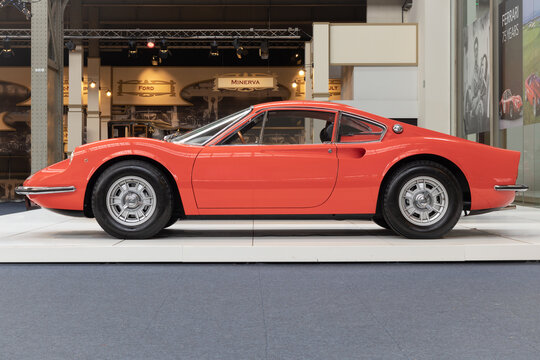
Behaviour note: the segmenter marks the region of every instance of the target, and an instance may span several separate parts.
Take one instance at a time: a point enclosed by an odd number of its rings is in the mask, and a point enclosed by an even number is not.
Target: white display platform
[[[465,261],[540,260],[540,208],[519,207],[515,210],[507,210],[463,218],[448,236],[439,240],[412,240],[399,237],[369,221],[297,220],[264,220],[218,221],[202,220],[180,221],[162,233],[158,238],[150,240],[121,240],[108,236],[93,219],[67,217],[44,210],[36,210],[0,216],[0,262],[326,262]]]

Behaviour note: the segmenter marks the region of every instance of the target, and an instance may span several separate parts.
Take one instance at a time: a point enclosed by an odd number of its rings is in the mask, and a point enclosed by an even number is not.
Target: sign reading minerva
[[[264,77],[260,76],[246,77],[238,77],[233,76],[229,77],[217,77],[217,89],[266,89],[273,88],[275,85],[274,77]]]

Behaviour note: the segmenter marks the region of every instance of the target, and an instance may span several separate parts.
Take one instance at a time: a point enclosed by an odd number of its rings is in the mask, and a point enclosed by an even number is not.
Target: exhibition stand
[[[93,219],[65,217],[42,209],[0,216],[0,262],[38,262],[42,263],[55,262],[245,262],[396,262],[540,260],[540,209],[518,206],[516,210],[500,211],[482,215],[462,218],[445,239],[433,240],[412,240],[399,237],[369,221],[353,220],[336,221],[330,220],[201,220],[180,221],[162,232],[158,238],[150,240],[121,240],[108,236]]]

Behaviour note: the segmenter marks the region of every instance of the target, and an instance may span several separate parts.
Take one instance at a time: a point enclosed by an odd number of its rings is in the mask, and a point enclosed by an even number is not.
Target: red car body
[[[511,90],[507,88],[503,93],[499,105],[501,119],[503,117],[510,118],[514,118],[520,114],[523,104],[522,99],[520,95],[512,95]]]
[[[526,97],[528,101],[533,107],[533,112],[535,116],[537,112],[537,109],[540,105],[540,77],[534,73],[527,77],[525,83]]]
[[[495,187],[516,184],[520,152],[496,148],[447,135],[364,112],[349,106],[335,103],[299,101],[290,101],[255,105],[247,116],[204,146],[187,145],[145,138],[119,138],[95,142],[78,147],[71,158],[40,170],[24,182],[25,188],[75,186],[73,192],[28,194],[30,199],[44,208],[82,211],[91,216],[90,196],[97,177],[109,166],[120,160],[137,158],[154,164],[168,173],[175,183],[185,215],[261,215],[284,214],[376,214],[382,182],[399,163],[413,159],[432,159],[447,165],[460,180],[464,194],[464,209],[473,211],[505,207],[514,200],[515,191],[496,191]],[[330,143],[307,145],[268,145],[216,146],[219,141],[235,131],[257,114],[270,109],[301,109],[305,108],[335,112],[336,118],[342,111],[377,122],[387,129],[381,140],[355,143]],[[397,123],[403,128],[400,134],[391,130]]]

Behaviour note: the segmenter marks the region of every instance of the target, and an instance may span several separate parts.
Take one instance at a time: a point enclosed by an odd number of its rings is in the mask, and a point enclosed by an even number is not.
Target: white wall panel
[[[336,65],[416,65],[417,61],[417,24],[330,24],[330,64]]]

